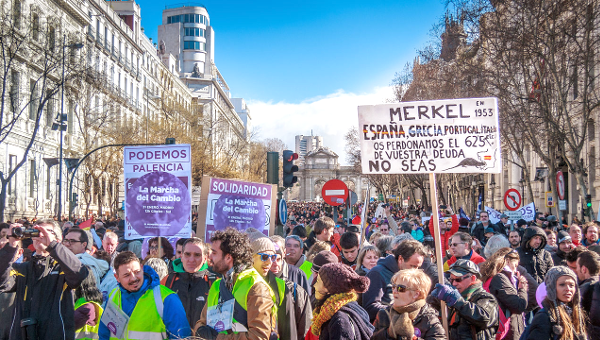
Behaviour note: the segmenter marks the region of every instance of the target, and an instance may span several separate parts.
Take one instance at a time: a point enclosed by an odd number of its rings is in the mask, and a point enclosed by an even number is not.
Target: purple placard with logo
[[[268,236],[269,233],[272,198],[272,185],[268,184],[211,178],[207,201],[206,228],[205,236],[207,240],[217,230],[223,230],[230,227],[243,231],[250,227],[254,228]]]
[[[160,236],[167,237],[191,237],[191,151],[189,145],[181,144],[170,145],[147,146],[141,147],[129,147],[124,149],[125,191],[125,239],[131,239]]]

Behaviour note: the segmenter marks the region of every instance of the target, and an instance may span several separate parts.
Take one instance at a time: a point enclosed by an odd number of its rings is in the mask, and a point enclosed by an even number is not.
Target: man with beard
[[[517,252],[519,253],[520,263],[535,280],[539,283],[543,282],[546,274],[554,264],[550,252],[546,251],[544,248],[547,242],[545,233],[541,228],[534,226],[530,226],[525,232],[521,243],[521,247],[517,248]]]
[[[211,287],[199,321],[195,324],[195,332],[197,336],[209,339],[244,339],[267,339],[276,338],[276,314],[274,304],[274,292],[263,278],[270,269],[274,253],[261,249],[256,253],[264,266],[260,266],[264,274],[259,273],[253,266],[254,258],[248,235],[230,227],[223,231],[216,231],[211,238],[211,252],[209,256],[213,264],[213,270],[223,275],[223,279],[216,280]],[[220,320],[231,320],[231,322],[224,322]]]
[[[587,223],[586,223],[583,229],[583,234],[585,238],[582,243],[585,247],[588,247],[592,245],[596,245],[600,244],[599,234],[599,230],[598,225],[594,222],[589,222]]]
[[[106,340],[113,338],[152,339],[164,339],[165,335],[172,339],[179,339],[191,336],[191,331],[184,308],[179,297],[171,290],[164,286],[160,285],[158,274],[149,266],[142,267],[138,258],[133,252],[125,251],[117,255],[114,261],[114,275],[120,285],[110,293],[108,302],[102,317],[98,331],[99,339]],[[112,319],[111,315],[122,315],[124,312],[129,318],[122,329],[116,328],[117,335],[114,328],[110,329],[106,326],[111,323],[116,324],[122,323]],[[116,309],[113,313],[110,309]]]
[[[554,265],[562,265],[567,266],[566,255],[574,248],[571,237],[566,231],[562,230],[558,232],[557,242],[558,246],[557,245],[557,250],[552,256],[553,261]]]
[[[521,237],[519,231],[517,230],[511,230],[509,234],[509,242],[511,246],[512,249],[517,249],[520,245],[521,241]]]

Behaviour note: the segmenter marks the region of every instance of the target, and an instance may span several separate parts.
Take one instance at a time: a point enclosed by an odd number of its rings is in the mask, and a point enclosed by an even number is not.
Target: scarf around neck
[[[323,324],[331,319],[332,316],[344,306],[349,303],[357,300],[357,294],[353,292],[348,293],[342,293],[333,295],[329,297],[321,307],[319,311],[313,318],[313,322],[311,328],[312,333],[316,336],[319,337],[321,333],[321,329]]]

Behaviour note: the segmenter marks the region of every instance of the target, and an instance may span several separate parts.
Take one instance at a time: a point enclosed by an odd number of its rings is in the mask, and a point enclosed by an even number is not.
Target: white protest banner
[[[124,147],[125,215],[125,239],[138,239],[143,237],[162,236],[191,237],[191,149],[189,144],[171,144],[163,145],[132,147]]]
[[[521,214],[521,218],[527,221],[533,221],[535,214],[535,208],[534,203],[531,203],[515,211]],[[490,207],[485,206],[485,211],[488,213],[489,219],[494,224],[500,221],[500,217],[502,213]],[[511,222],[516,223],[516,220]]]
[[[397,103],[358,107],[359,126],[361,146],[362,174],[441,173],[501,173],[501,163],[500,141],[497,98],[470,98],[468,99],[456,99]]]

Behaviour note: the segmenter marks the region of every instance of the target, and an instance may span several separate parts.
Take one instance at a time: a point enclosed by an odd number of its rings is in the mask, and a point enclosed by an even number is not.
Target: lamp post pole
[[[63,153],[63,129],[64,99],[65,85],[64,87],[65,75],[65,57],[66,39],[66,35],[63,35],[62,55],[62,59],[61,94],[61,113],[59,117],[60,126],[59,127],[60,140],[59,153],[59,164],[58,195],[58,199],[57,216],[60,223],[62,220],[62,191]]]

